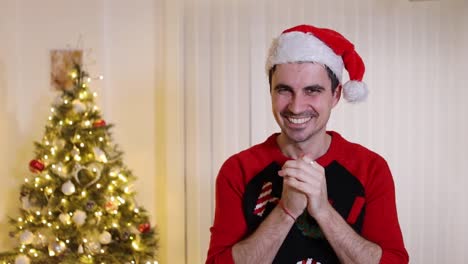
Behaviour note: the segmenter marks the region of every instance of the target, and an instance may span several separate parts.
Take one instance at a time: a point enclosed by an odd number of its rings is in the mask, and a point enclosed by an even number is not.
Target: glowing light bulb
[[[119,180],[120,178],[123,182],[127,182],[127,178],[122,174],[118,174]]]
[[[132,246],[135,250],[139,250],[139,245],[135,242],[137,241],[134,241],[132,242]]]
[[[80,99],[85,99],[87,97],[87,93],[88,92],[84,91],[80,93],[79,96]],[[83,87],[85,87],[84,85]]]

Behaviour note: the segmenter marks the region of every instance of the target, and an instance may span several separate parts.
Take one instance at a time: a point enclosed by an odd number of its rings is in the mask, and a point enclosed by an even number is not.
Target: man
[[[355,102],[364,100],[367,94],[367,87],[361,82],[364,72],[364,63],[350,42],[337,32],[306,25],[301,25],[284,31],[272,44],[267,60],[266,68],[269,79],[273,113],[282,133],[272,135],[264,142],[230,157],[221,167],[216,184],[216,208],[207,263],[361,263],[409,263],[397,217],[393,179],[385,160],[377,154],[357,144],[348,142],[336,132],[325,130],[333,107],[339,102],[342,92],[348,101]],[[349,72],[350,81],[341,86],[343,67]]]

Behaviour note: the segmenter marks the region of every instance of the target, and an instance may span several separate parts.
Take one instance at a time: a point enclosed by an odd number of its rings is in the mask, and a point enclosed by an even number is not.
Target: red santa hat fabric
[[[337,32],[330,29],[323,28],[319,28],[309,25],[299,25],[283,31],[281,35],[274,39],[268,53],[266,64],[266,72],[268,73],[274,65],[287,63],[302,62],[310,62],[319,63],[325,65],[331,69],[341,83],[344,68],[348,71],[349,79],[343,86],[343,94],[345,99],[350,102],[360,102],[366,99],[368,92],[367,85],[362,81],[365,70],[365,66],[363,60],[355,50],[353,44],[343,36]]]

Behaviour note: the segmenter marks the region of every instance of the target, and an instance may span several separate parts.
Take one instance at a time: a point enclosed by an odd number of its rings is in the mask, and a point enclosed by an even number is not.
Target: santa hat
[[[364,63],[361,58],[355,50],[354,45],[339,33],[330,29],[323,28],[319,28],[309,25],[300,25],[283,31],[281,35],[274,39],[268,53],[266,64],[267,76],[272,67],[278,64],[301,62],[313,62],[328,66],[338,79],[341,84],[343,69],[344,68],[348,71],[349,79],[343,86],[343,90],[344,98],[350,102],[360,102],[366,99],[368,92],[367,85],[362,81],[365,69]]]

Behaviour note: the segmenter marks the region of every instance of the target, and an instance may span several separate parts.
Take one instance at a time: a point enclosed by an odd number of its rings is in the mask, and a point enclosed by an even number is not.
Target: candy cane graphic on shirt
[[[272,191],[272,183],[270,182],[265,182],[262,187],[261,192],[257,200],[254,212],[255,215],[262,216],[265,211],[267,205],[269,201],[270,202],[277,203],[278,199],[279,198],[274,197],[271,195]]]

